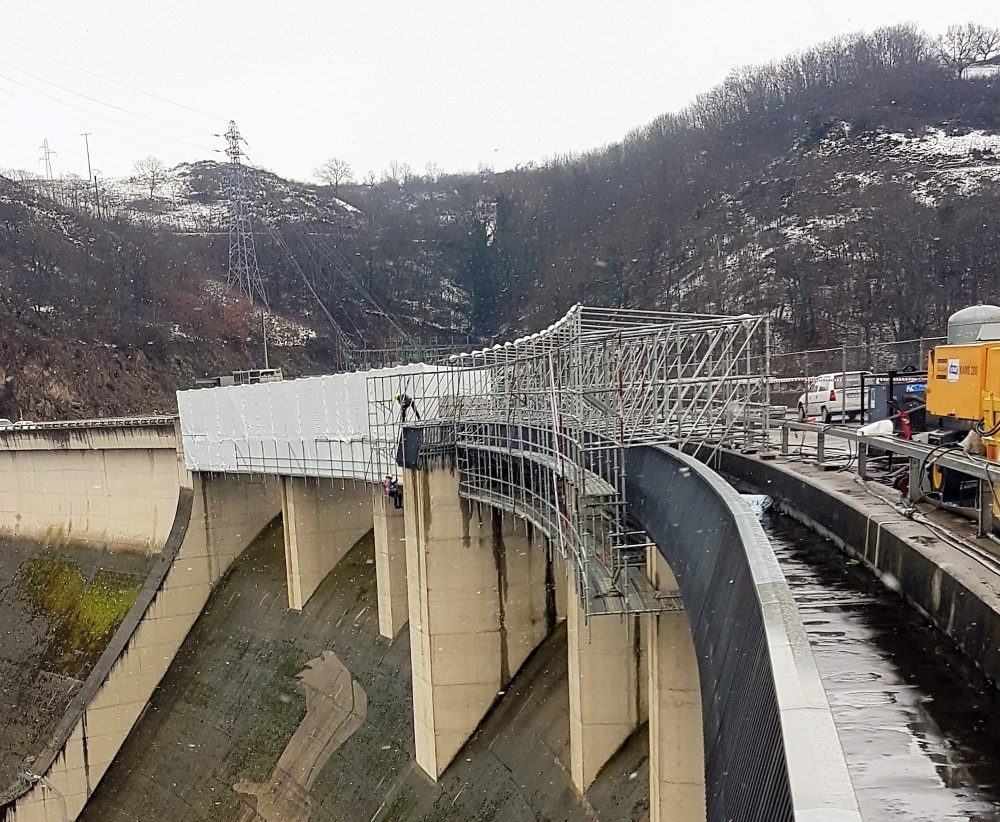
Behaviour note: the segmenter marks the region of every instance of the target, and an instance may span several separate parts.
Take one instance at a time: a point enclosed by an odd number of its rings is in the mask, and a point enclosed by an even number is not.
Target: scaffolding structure
[[[736,317],[578,307],[542,332],[487,349],[449,357],[446,368],[369,377],[368,394],[373,477],[394,472],[402,457],[401,410],[396,395],[407,394],[414,399],[406,424],[422,429],[420,450],[423,460],[450,455],[459,471],[462,496],[513,511],[542,529],[574,568],[586,614],[606,612],[612,600],[616,611],[658,610],[644,571],[647,539],[627,526],[625,487],[625,449],[638,445],[669,445],[697,450],[724,444],[744,449],[766,446],[769,423],[769,331],[767,318],[747,315]]]

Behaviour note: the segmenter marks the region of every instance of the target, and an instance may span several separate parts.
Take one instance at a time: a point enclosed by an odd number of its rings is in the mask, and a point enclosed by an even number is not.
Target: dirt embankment
[[[262,354],[253,343],[237,345],[219,340],[177,338],[165,343],[161,340],[139,347],[124,347],[104,342],[84,341],[57,325],[8,318],[6,333],[0,335],[0,417],[41,421],[176,413],[176,390],[194,387],[197,379],[262,365]],[[283,368],[289,376],[330,372],[329,353],[320,342],[287,348],[270,346],[271,365]]]

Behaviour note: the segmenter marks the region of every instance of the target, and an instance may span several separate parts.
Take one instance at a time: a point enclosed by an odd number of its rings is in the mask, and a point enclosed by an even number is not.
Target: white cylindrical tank
[[[948,345],[975,343],[980,330],[984,324],[1000,323],[1000,306],[980,304],[957,311],[948,319]]]

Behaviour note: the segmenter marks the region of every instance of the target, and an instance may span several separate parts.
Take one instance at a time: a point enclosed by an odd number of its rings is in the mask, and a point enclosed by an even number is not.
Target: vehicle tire
[[[820,410],[820,417],[823,423],[828,424],[832,422],[832,415],[830,411],[824,405]]]
[[[805,408],[802,404],[798,404],[798,417],[799,421],[805,421],[806,417],[806,413]]]
[[[847,418],[849,422],[853,422],[857,420],[860,412],[848,412]]]

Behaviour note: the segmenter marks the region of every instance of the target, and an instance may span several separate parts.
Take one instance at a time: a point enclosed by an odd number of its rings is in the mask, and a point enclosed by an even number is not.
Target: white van
[[[811,381],[806,392],[798,398],[798,416],[801,421],[811,417],[817,417],[824,423],[832,422],[834,416],[839,417],[846,413],[847,420],[855,420],[860,414],[862,409],[861,394],[861,375],[870,376],[872,372],[862,371],[825,374],[817,377]],[[846,379],[846,393],[844,388]]]

